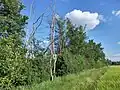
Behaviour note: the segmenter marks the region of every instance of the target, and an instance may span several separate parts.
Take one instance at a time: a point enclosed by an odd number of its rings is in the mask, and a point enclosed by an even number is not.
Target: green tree
[[[26,51],[27,51],[24,44],[23,39],[25,35],[24,26],[25,28],[26,20],[29,18],[26,16],[24,16],[20,14],[20,13],[24,6],[17,0],[1,0],[0,3],[0,37],[0,88],[6,88],[8,89],[13,86],[24,85],[30,83],[28,74],[29,76],[29,63],[27,59],[26,58]]]
[[[101,65],[98,64],[103,63],[105,64],[106,58],[105,60],[105,55],[103,51],[103,49],[101,43],[97,44],[92,40],[89,40],[87,44],[86,42],[84,56],[85,56],[87,67],[88,68],[100,67]]]
[[[67,21],[62,20],[58,20],[57,23],[58,27],[58,31],[56,31],[62,35],[58,35],[57,38],[58,36],[57,47],[58,59],[56,65],[56,74],[57,76],[61,75],[59,76],[65,75],[69,73],[75,73],[80,71],[83,70],[84,66],[83,68],[84,64],[83,66],[84,62],[84,57],[82,56],[84,48],[85,43],[86,35],[84,31],[82,26],[78,27],[74,27],[69,20]],[[59,56],[59,51],[60,49],[58,48],[61,48],[61,52]]]
[[[61,68],[64,69],[61,67],[65,66],[64,70],[60,70],[63,71],[66,73],[73,73],[78,72],[84,69],[96,68],[101,67],[105,65],[106,65],[106,61],[104,51],[103,53],[103,49],[101,43],[97,44],[92,40],[89,40],[87,43],[87,39],[85,31],[83,27],[81,26],[79,27],[73,26],[69,20],[67,20],[65,24],[64,22],[65,25],[61,25],[59,28],[64,28],[62,27],[65,26],[64,29],[63,35],[66,37],[62,38],[63,42],[64,40],[64,48],[62,49],[63,53],[62,51],[62,56],[60,57],[62,57],[61,61],[63,65],[60,64]],[[58,61],[60,61],[59,59]],[[67,68],[67,72],[66,70]]]

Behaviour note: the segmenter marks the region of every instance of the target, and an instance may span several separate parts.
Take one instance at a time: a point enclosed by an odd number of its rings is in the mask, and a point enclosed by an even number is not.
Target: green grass
[[[54,81],[50,81],[44,82],[40,84],[36,84],[32,86],[28,87],[21,87],[17,89],[14,90],[120,90],[120,66],[110,66],[109,68],[105,68],[97,69],[87,70],[83,72],[76,74],[72,74],[67,76],[61,77],[56,78]]]
[[[40,84],[34,85],[30,87],[21,87],[21,89],[20,88],[18,89],[14,89],[16,90],[95,90],[97,83],[97,79],[98,81],[100,77],[105,73],[106,69],[107,68],[102,68],[100,69],[94,69],[85,71],[78,74],[73,74],[66,76],[57,78],[53,81],[50,81],[44,82]]]
[[[36,84],[32,86],[28,87],[21,87],[17,89],[14,90],[120,90],[120,66],[111,66],[108,68],[94,69],[85,71],[77,74],[72,74],[67,76],[61,77],[56,78],[54,81],[50,81],[44,82],[40,84]]]
[[[100,81],[98,81],[97,85],[97,89],[95,90],[120,90],[120,66],[111,66],[108,70],[103,77],[101,77]]]

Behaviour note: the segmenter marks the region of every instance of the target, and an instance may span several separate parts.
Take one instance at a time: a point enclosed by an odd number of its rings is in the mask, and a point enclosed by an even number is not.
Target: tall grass
[[[103,77],[102,76],[99,82],[98,82],[96,90],[120,90],[120,66],[113,66],[111,67],[110,67]]]
[[[95,69],[89,70],[76,74],[72,74],[67,76],[61,77],[56,78],[54,81],[50,81],[44,82],[40,84],[38,84],[28,87],[21,87],[17,89],[14,90],[95,90],[97,84],[97,80],[105,73],[106,69],[107,68],[102,68],[100,69]]]

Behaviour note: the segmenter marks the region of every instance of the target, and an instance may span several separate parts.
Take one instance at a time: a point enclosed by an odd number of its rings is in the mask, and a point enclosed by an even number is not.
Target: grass
[[[109,68],[105,68],[97,69],[87,70],[83,72],[76,74],[72,74],[67,76],[61,77],[56,78],[54,81],[50,81],[44,82],[40,84],[36,84],[32,86],[28,87],[21,87],[17,89],[14,90],[120,90],[120,66],[110,66]]]
[[[103,77],[101,77],[100,81],[98,81],[97,85],[97,89],[95,90],[120,90],[120,66],[111,66],[108,70]]]
[[[95,89],[97,85],[97,79],[98,81],[100,77],[105,73],[106,69],[107,68],[102,68],[100,69],[94,69],[85,71],[78,74],[72,74],[67,76],[61,77],[56,78],[54,81],[50,81],[44,82],[40,84],[38,84],[28,87],[22,87],[18,89],[14,89],[17,90],[95,90]]]

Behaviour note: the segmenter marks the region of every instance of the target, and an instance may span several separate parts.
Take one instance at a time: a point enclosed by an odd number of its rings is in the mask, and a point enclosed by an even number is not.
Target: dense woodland
[[[48,46],[44,48],[41,44],[42,41],[37,40],[34,36],[30,36],[30,38],[27,42],[25,39],[26,36],[25,27],[27,25],[29,17],[26,16],[21,14],[21,9],[22,11],[25,7],[22,3],[17,0],[0,0],[0,89],[4,90],[5,89],[9,89],[13,87],[21,86],[26,85],[30,85],[34,83],[40,83],[47,80],[52,80],[56,77],[67,75],[73,73],[77,73],[82,71],[86,69],[98,68],[103,67],[108,65],[108,60],[106,60],[105,55],[103,51],[104,48],[102,47],[101,43],[95,43],[94,40],[89,40],[86,34],[85,30],[85,26],[81,26],[77,27],[74,25],[72,25],[69,19],[55,18],[54,28],[51,22],[51,27],[48,29],[51,30],[55,33],[54,37],[50,36],[49,41],[50,42]]]

